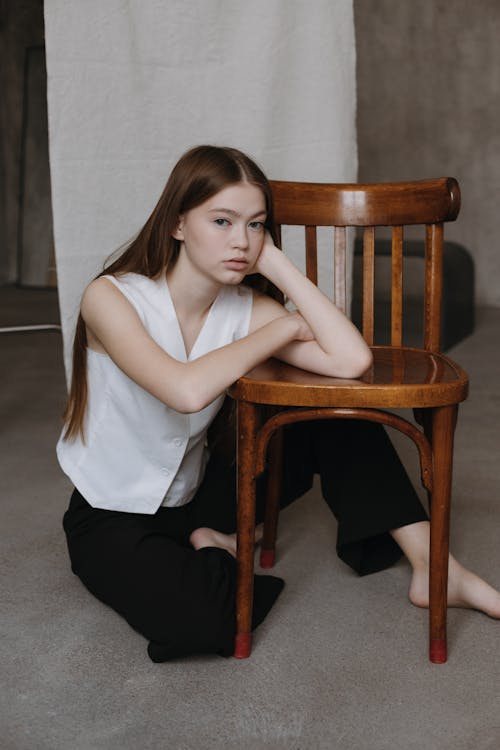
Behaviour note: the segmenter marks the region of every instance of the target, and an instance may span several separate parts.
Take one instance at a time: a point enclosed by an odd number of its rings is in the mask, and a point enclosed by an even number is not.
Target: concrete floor
[[[114,613],[92,598],[70,571],[60,522],[71,487],[57,466],[54,451],[65,390],[59,333],[48,333],[0,335],[1,495],[1,648],[0,739],[1,750],[235,750],[423,750],[496,750],[500,745],[500,623],[474,612],[453,610],[449,614],[449,662],[442,666],[427,662],[427,612],[412,607],[405,598],[409,572],[404,562],[382,573],[359,580],[336,558],[332,542],[336,527],[316,489],[282,513],[277,572],[288,584],[268,619],[256,633],[252,657],[245,661],[200,656],[154,666],[148,659],[144,640]],[[498,394],[500,309],[478,310],[477,332],[450,352],[471,374],[471,396],[461,410],[456,441],[452,544],[460,559],[500,587],[499,519],[500,475],[498,464],[500,402]],[[0,290],[0,324],[55,322],[58,308],[53,293]],[[419,477],[413,449],[403,437],[396,442],[412,476]]]

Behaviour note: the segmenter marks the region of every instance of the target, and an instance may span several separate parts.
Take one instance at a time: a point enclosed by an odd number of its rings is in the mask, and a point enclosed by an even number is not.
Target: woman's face
[[[247,182],[239,182],[226,187],[197,207],[188,211],[180,217],[179,224],[173,236],[181,242],[179,259],[189,264],[192,271],[220,284],[238,284],[253,267],[262,248],[265,235],[266,207],[264,195],[258,187]]]

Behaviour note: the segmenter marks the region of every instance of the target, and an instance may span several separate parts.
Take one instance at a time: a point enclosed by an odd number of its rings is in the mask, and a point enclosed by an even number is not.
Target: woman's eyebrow
[[[222,207],[216,207],[208,211],[210,212],[223,212],[228,214],[237,218],[241,218],[241,213],[234,210]],[[250,219],[254,219],[261,216],[266,216],[267,214],[266,210],[261,210],[249,217]]]

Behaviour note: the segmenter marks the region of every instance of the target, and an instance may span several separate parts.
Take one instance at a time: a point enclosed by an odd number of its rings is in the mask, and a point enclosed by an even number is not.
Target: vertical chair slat
[[[375,231],[373,227],[366,227],[363,233],[363,314],[362,318],[363,336],[368,345],[372,346],[374,342],[374,268],[375,264],[374,247],[374,241]]]
[[[265,286],[267,294],[276,300],[281,304],[285,304],[285,297],[281,290],[277,288],[274,284],[268,283]],[[276,235],[277,247],[282,248],[282,225],[278,223],[276,225]]]
[[[443,237],[443,223],[426,225],[426,255],[425,301],[424,324],[424,345],[425,349],[438,352],[440,348],[441,326],[441,312],[440,303],[442,292]]]
[[[391,346],[401,347],[402,343],[402,327],[403,305],[403,226],[395,226],[392,230],[392,274],[391,317]]]
[[[311,281],[317,285],[318,281],[317,252],[317,234],[315,226],[306,226],[305,229],[306,251],[306,275]]]
[[[281,224],[277,224],[276,227],[277,243],[278,247],[282,248],[282,228]]]
[[[335,227],[334,267],[334,300],[337,307],[345,314],[346,312],[346,227]]]

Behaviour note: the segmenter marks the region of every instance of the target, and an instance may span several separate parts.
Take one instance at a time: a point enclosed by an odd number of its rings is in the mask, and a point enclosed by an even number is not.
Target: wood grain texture
[[[279,225],[301,225],[305,227],[307,276],[318,282],[316,226],[334,227],[334,288],[336,304],[343,310],[346,304],[346,227],[363,226],[363,335],[372,350],[373,364],[361,378],[350,380],[324,377],[293,367],[275,359],[264,362],[240,379],[227,391],[238,403],[238,494],[238,559],[237,644],[241,635],[245,644],[251,621],[251,578],[253,571],[253,538],[255,518],[255,477],[264,470],[268,443],[285,424],[312,419],[362,419],[384,424],[405,434],[416,444],[420,457],[422,482],[431,499],[430,659],[437,662],[446,661],[446,591],[453,441],[458,405],[468,395],[468,376],[458,364],[440,353],[440,321],[444,223],[456,219],[460,205],[460,192],[456,180],[447,177],[416,182],[356,185],[272,182],[276,219]],[[405,224],[422,224],[426,235],[424,325],[422,349],[402,346],[404,242]],[[374,346],[374,285],[376,261],[376,227],[392,226],[391,317],[391,346]],[[266,511],[264,536],[266,561],[274,561],[278,508],[279,484],[271,463],[270,503]],[[400,416],[386,412],[390,408],[411,410],[422,430]],[[274,446],[276,464],[282,463],[279,439]]]

